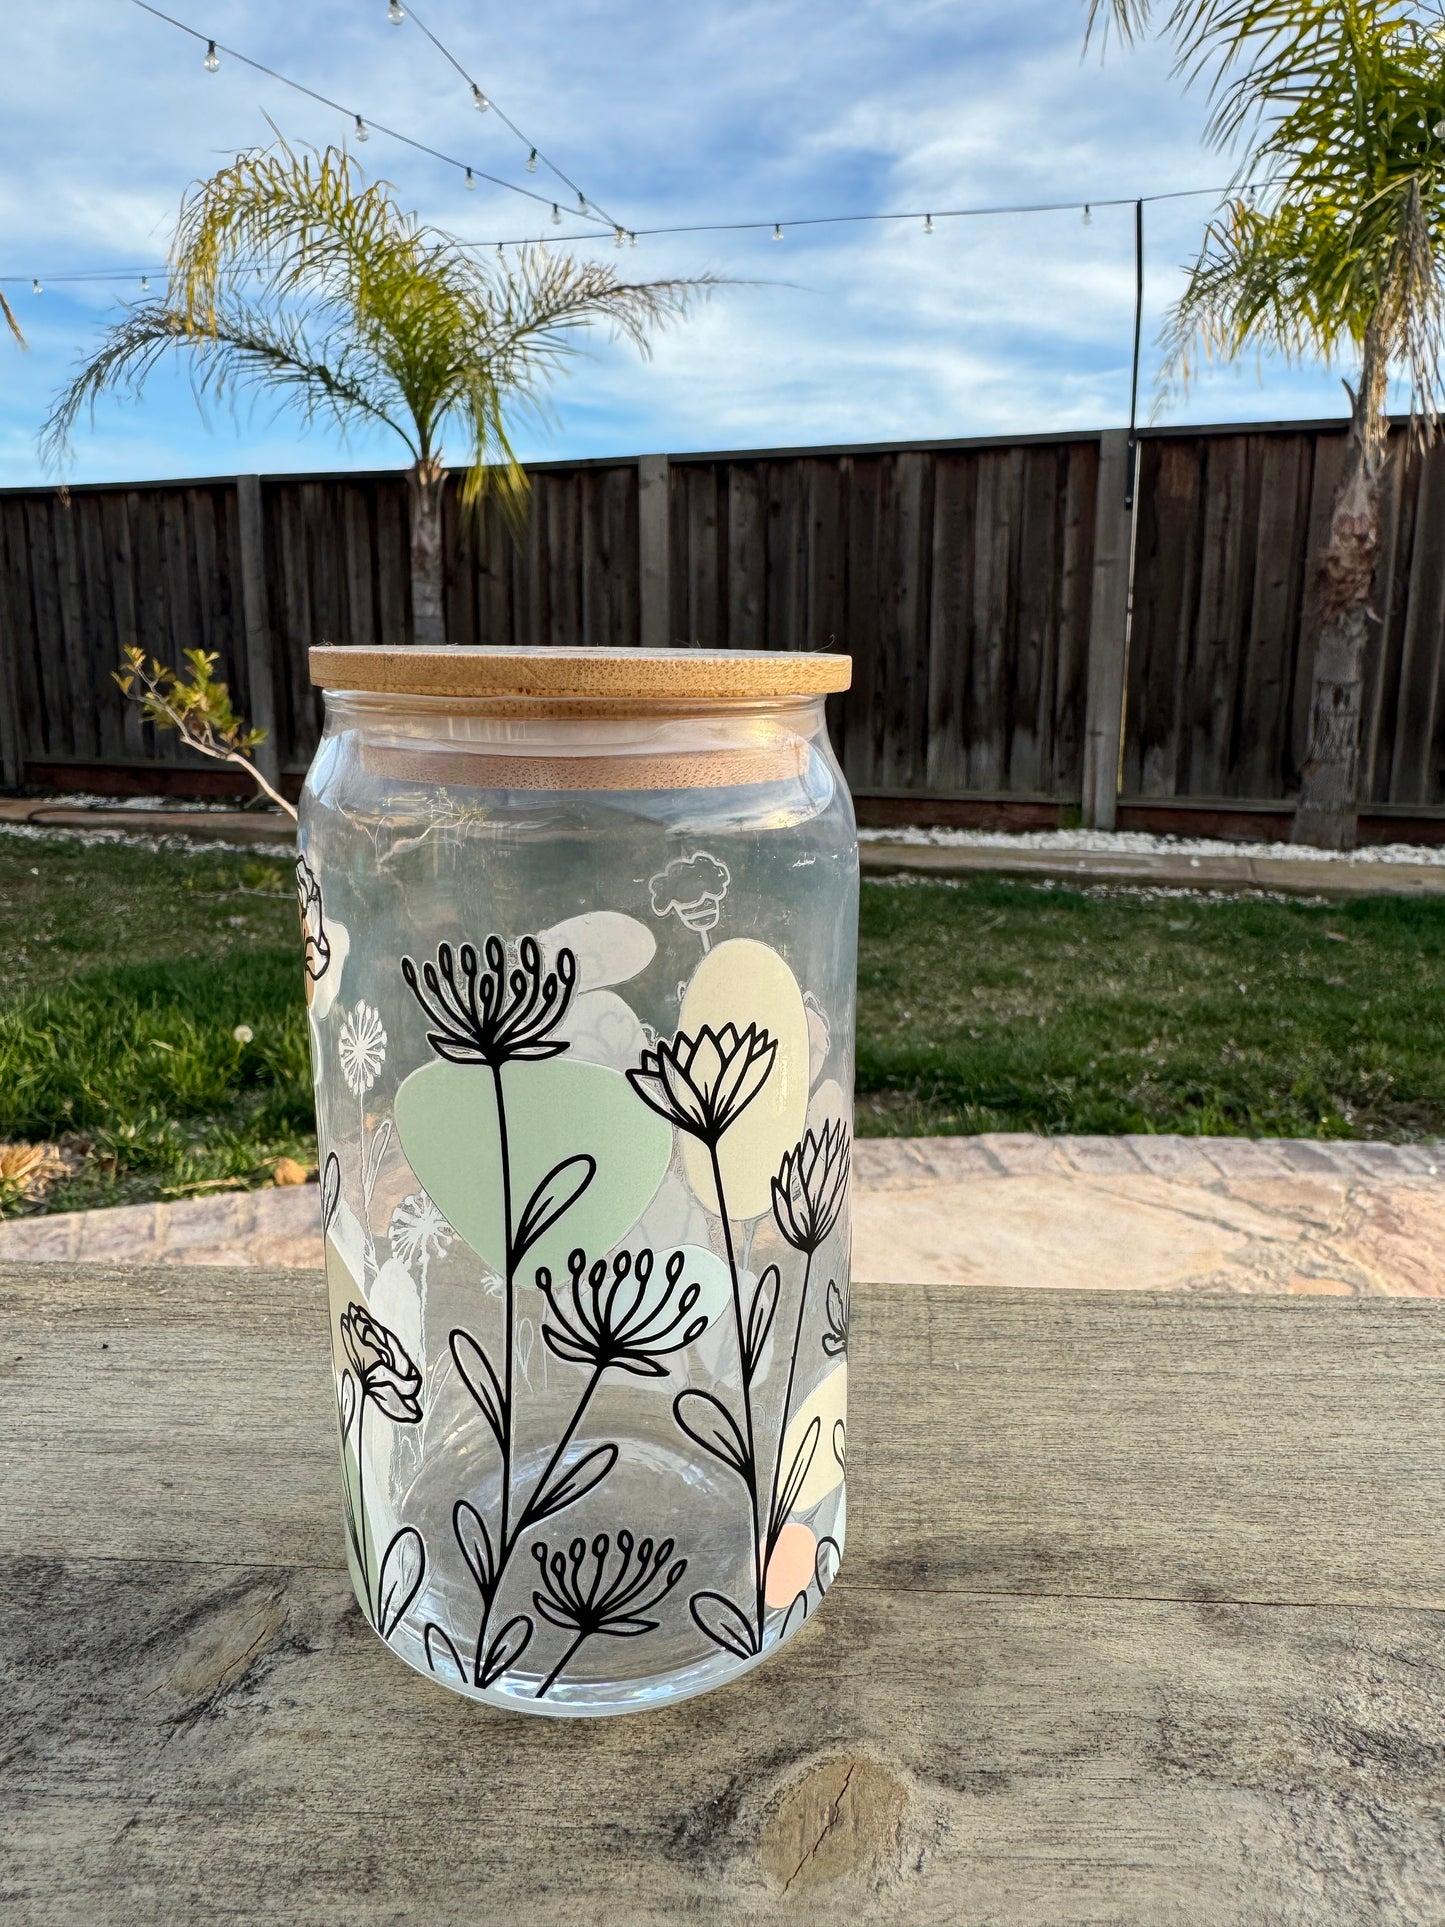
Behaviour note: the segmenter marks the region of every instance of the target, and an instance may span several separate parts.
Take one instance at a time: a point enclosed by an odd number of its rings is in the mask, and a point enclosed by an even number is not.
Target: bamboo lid
[[[309,649],[311,683],[325,689],[390,695],[613,704],[652,703],[727,704],[810,699],[849,687],[852,658],[841,654],[699,650],[585,649],[496,647],[376,648],[323,645]]]

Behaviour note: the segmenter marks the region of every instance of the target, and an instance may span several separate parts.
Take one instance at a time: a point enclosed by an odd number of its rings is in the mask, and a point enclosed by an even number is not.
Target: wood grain
[[[32,1267],[0,1271],[0,1546],[0,1672],[7,1715],[0,1746],[0,1901],[16,1923],[337,1923],[791,1921],[1138,1927],[1418,1927],[1445,1911],[1445,1782],[1439,1712],[1445,1680],[1445,1552],[1439,1527],[1445,1304],[864,1289],[856,1292],[849,1545],[837,1587],[816,1619],[774,1664],[707,1699],[632,1720],[563,1724],[492,1713],[456,1700],[387,1657],[356,1613],[343,1572],[320,1281],[314,1275]]]

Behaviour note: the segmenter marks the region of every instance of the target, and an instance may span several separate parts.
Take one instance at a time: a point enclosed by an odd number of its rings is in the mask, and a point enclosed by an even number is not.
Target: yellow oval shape
[[[845,1362],[832,1371],[802,1404],[789,1425],[783,1443],[780,1461],[784,1480],[814,1418],[820,1420],[820,1431],[809,1469],[792,1507],[793,1515],[807,1512],[843,1482],[844,1470],[835,1445],[835,1427],[846,1424],[847,1388],[847,1367]]]
[[[777,1053],[766,1082],[720,1141],[719,1159],[728,1216],[736,1221],[758,1217],[770,1208],[772,1178],[801,1135],[807,1110],[809,1089],[809,1038],[807,1014],[799,986],[783,959],[769,947],[753,939],[732,939],[715,946],[699,965],[688,986],[680,1013],[680,1029],[693,1038],[704,1024],[717,1031],[731,1022],[740,1031],[755,1023],[778,1043]],[[718,1209],[709,1151],[697,1139],[684,1138],[684,1159],[689,1180],[700,1201],[710,1210]]]

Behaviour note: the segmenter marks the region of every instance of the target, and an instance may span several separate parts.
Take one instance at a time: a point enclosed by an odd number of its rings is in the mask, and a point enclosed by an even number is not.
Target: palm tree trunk
[[[1316,565],[1315,635],[1309,737],[1291,840],[1325,849],[1352,849],[1356,842],[1363,687],[1366,653],[1376,619],[1369,602],[1379,543],[1379,494],[1389,420],[1385,414],[1387,359],[1373,325],[1366,334],[1358,392],[1353,393],[1348,457],[1333,501],[1329,537]]]
[[[408,470],[411,517],[411,570],[413,641],[417,647],[443,647],[446,642],[444,599],[445,574],[442,541],[442,509],[446,473],[438,461],[423,455]]]

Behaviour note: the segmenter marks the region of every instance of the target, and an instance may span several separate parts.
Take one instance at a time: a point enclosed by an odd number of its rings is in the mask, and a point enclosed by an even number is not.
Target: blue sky
[[[752,219],[1133,195],[1221,183],[1230,165],[1201,145],[1202,99],[1183,95],[1158,49],[1080,57],[1083,0],[632,0],[536,0],[506,9],[472,0],[421,0],[423,18],[537,143],[629,227]],[[865,227],[646,239],[625,260],[638,276],[714,272],[737,280],[641,360],[632,349],[595,337],[555,392],[555,420],[523,432],[524,455],[554,457],[1013,433],[1120,424],[1126,418],[1133,293],[1131,210],[1098,208],[1087,226],[1077,213]],[[66,272],[160,264],[185,185],[267,135],[267,113],[291,140],[324,143],[349,131],[338,116],[227,60],[209,76],[198,44],[122,0],[52,0],[9,13],[1,84],[0,273],[32,345],[27,355],[0,341],[0,484],[43,480],[34,438],[52,393],[135,280],[116,285],[63,283]],[[412,25],[388,26],[383,0],[171,0],[165,9],[203,32],[473,164],[532,187],[521,150]],[[156,380],[140,406],[110,402],[79,437],[69,479],[92,480],[384,465],[403,453],[382,431],[344,444],[263,412],[202,420],[182,378]],[[375,134],[359,154],[427,218],[478,241],[551,231],[524,200],[494,189],[466,192],[457,171]],[[1211,372],[1158,418],[1183,421],[1339,416],[1344,401],[1337,373],[1256,364]],[[1211,204],[1184,199],[1148,209],[1146,345],[1152,340]]]

